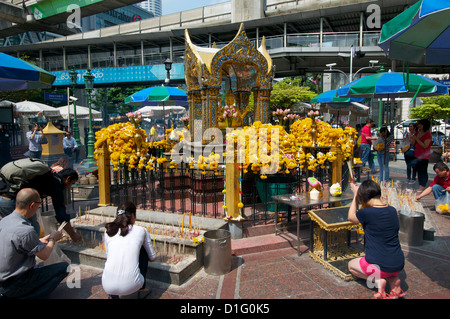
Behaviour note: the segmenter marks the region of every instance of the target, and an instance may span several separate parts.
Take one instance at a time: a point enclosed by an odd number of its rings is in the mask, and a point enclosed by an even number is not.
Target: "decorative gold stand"
[[[355,279],[348,270],[348,261],[355,258],[364,256],[364,251],[360,243],[352,244],[351,242],[350,231],[357,228],[359,224],[352,223],[347,220],[349,206],[314,210],[307,212],[311,219],[310,244],[310,250],[309,254],[311,258],[320,263],[327,269],[331,270],[334,274],[342,278],[347,281]]]

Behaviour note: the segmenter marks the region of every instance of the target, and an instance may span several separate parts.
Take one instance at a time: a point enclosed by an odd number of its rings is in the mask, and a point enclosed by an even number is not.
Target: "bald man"
[[[53,291],[68,274],[68,263],[64,262],[38,268],[35,268],[36,260],[36,256],[43,260],[48,259],[52,251],[56,241],[60,240],[63,236],[62,232],[56,231],[40,239],[38,234],[29,219],[34,216],[41,205],[41,201],[39,193],[35,189],[29,188],[24,188],[17,193],[16,200],[16,208],[12,213],[0,220],[0,298],[40,298],[45,297]]]

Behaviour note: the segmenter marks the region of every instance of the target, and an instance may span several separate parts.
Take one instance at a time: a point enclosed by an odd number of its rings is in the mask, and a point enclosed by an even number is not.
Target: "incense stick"
[[[63,228],[67,225],[67,222],[65,221],[59,226],[58,231],[59,232],[61,232]]]

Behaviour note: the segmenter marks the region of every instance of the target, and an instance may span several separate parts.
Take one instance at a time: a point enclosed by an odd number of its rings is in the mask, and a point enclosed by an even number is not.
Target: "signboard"
[[[72,8],[74,4],[75,5],[81,8],[90,5],[101,2],[105,0],[76,0],[78,1],[70,0],[48,0],[46,1],[42,1],[35,4],[30,5],[29,7],[35,19],[35,20],[39,20],[56,15],[69,12],[68,8]]]
[[[57,93],[45,93],[44,98],[45,100],[52,101],[67,101],[67,94]]]
[[[165,81],[167,73],[164,64],[159,65],[132,66],[126,67],[106,68],[92,69],[91,73],[94,77],[94,84],[106,84],[130,82],[155,81]],[[57,77],[56,78],[52,86],[69,86],[71,81],[69,75],[69,70],[64,71],[58,71],[50,72]],[[184,79],[184,63],[174,63],[170,72],[171,79]],[[78,74],[77,83],[79,85],[84,85],[84,76],[88,71],[84,69],[82,70],[76,70]]]

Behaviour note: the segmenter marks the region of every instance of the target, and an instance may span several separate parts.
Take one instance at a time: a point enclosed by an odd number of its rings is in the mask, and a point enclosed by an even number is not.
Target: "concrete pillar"
[[[245,0],[231,0],[231,17],[232,23],[264,18],[265,16],[264,8],[264,4],[265,0],[251,0],[253,1]]]

